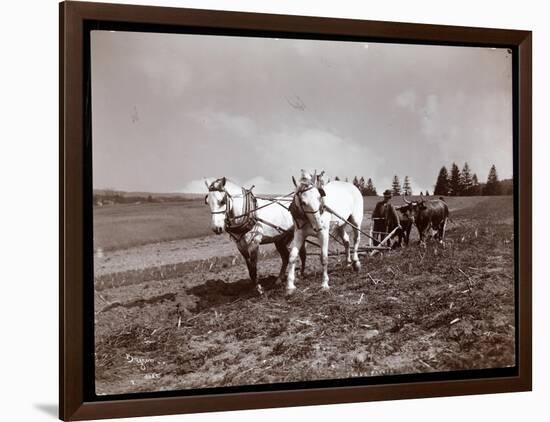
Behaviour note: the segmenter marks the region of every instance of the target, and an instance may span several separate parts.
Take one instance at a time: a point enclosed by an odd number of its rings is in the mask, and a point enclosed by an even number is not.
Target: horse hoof
[[[294,293],[296,289],[295,287],[293,288],[289,288],[291,289],[287,288],[286,291],[286,295],[288,296],[292,296]]]
[[[259,284],[257,284],[256,287],[256,289],[258,293],[260,296],[264,294],[264,290],[262,286]]]
[[[322,290],[323,292],[327,292],[331,289],[330,288],[328,284],[325,285],[324,283],[322,286]]]
[[[353,270],[357,272],[360,271],[361,267],[361,264],[358,260],[353,262]]]

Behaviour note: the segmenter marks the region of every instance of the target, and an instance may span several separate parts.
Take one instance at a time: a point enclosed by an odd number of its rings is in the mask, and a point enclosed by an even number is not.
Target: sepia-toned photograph
[[[90,34],[93,231],[95,392],[98,396],[301,382],[508,368],[516,366],[513,75],[512,51],[504,48],[191,34],[93,30]]]

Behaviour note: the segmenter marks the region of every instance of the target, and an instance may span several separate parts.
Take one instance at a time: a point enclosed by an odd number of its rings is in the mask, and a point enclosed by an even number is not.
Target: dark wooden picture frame
[[[60,35],[60,122],[60,326],[59,360],[60,374],[60,418],[64,420],[79,420],[259,408],[460,395],[530,391],[532,378],[531,347],[531,255],[532,234],[531,217],[532,198],[531,187],[531,94],[531,32],[525,31],[382,22],[157,7],[71,2],[60,3],[59,27]],[[90,198],[90,169],[86,153],[91,141],[86,114],[88,83],[85,78],[89,61],[86,43],[87,25],[90,21],[126,25],[148,25],[164,29],[185,27],[193,31],[224,32],[229,31],[268,36],[273,35],[348,40],[367,39],[372,41],[496,47],[511,48],[514,64],[514,135],[515,169],[514,176],[516,247],[516,367],[503,375],[478,377],[455,376],[442,379],[426,377],[412,380],[405,378],[399,381],[346,385],[305,384],[295,388],[234,391],[214,394],[200,392],[183,395],[167,394],[136,398],[130,395],[116,399],[102,400],[90,398],[86,377],[94,355],[86,354],[90,341],[86,329],[93,320],[87,283],[93,268],[86,249],[87,229],[91,223]]]

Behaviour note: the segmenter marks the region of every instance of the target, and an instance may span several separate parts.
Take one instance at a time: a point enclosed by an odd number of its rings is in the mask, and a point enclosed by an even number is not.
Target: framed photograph
[[[531,33],[527,31],[460,27],[77,2],[60,3],[60,418],[74,420],[519,391],[531,390]]]

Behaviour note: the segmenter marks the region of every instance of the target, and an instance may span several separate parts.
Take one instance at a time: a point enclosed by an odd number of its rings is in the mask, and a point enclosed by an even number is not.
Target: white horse
[[[205,181],[208,191],[204,201],[210,207],[211,217],[211,229],[218,235],[225,231],[229,233],[246,262],[251,280],[255,285],[259,294],[263,294],[263,289],[257,278],[257,264],[259,245],[273,242],[282,259],[282,266],[276,283],[282,281],[285,277],[289,259],[289,252],[288,247],[294,235],[294,221],[286,205],[282,201],[289,198],[279,197],[272,200],[256,198],[251,189],[247,190],[230,181],[223,176],[209,184]],[[302,263],[302,275],[305,269],[306,253],[305,247],[300,247],[300,256]]]
[[[343,240],[348,265],[353,264],[354,270],[359,271],[360,267],[358,252],[360,233],[358,229],[353,229],[353,255],[350,257],[350,247],[349,236],[345,230],[346,222],[339,218],[336,214],[351,223],[359,229],[363,218],[363,198],[357,187],[348,182],[334,181],[325,184],[320,176],[307,174],[303,169],[299,183],[292,177],[296,189],[291,209],[295,224],[294,236],[289,259],[290,264],[287,279],[287,293],[292,294],[295,289],[295,265],[298,253],[308,236],[315,236],[319,240],[321,248],[321,263],[323,267],[323,275],[322,288],[325,290],[329,289],[329,279],[327,271],[328,263],[328,248],[331,225],[333,226],[335,234]],[[328,206],[332,212],[327,211]]]

